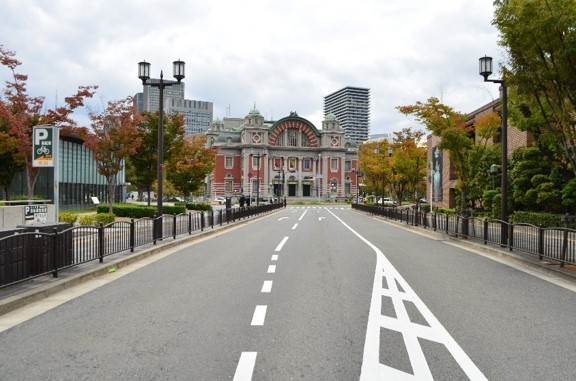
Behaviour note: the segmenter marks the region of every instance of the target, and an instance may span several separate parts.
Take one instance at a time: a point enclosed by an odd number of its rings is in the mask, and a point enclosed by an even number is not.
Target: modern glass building
[[[370,89],[357,87],[346,87],[324,97],[324,115],[334,114],[342,127],[345,131],[346,137],[356,142],[362,142],[367,141],[370,127]]]
[[[73,209],[84,209],[93,206],[92,197],[97,197],[102,204],[108,201],[108,190],[106,178],[98,173],[96,163],[92,158],[92,152],[83,145],[83,140],[76,137],[67,136],[60,138],[59,155],[59,206],[60,210]],[[39,168],[39,172],[35,187],[34,196],[53,201],[54,192],[53,181],[54,168]],[[26,176],[24,171],[13,179],[10,189],[11,195],[28,195]],[[125,176],[124,168],[117,176],[115,182],[115,198],[117,202],[123,201]]]
[[[184,127],[186,136],[196,134],[206,133],[210,127],[213,119],[213,102],[193,100],[188,100],[184,98],[185,88],[184,82],[178,83],[175,81],[164,80],[165,83],[171,83],[172,85],[164,88],[164,110],[167,114],[175,112],[184,116]],[[159,88],[147,85],[143,87],[143,93],[137,93],[134,98],[136,106],[139,112],[147,111],[150,112],[156,112],[159,108]],[[150,79],[147,83],[159,83],[159,79]]]

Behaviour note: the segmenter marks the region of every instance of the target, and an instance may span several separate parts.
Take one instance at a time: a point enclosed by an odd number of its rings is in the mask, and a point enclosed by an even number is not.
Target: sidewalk
[[[189,244],[197,240],[216,235],[266,216],[262,215],[254,218],[239,221],[221,226],[208,227],[201,231],[195,231],[190,235],[183,235],[158,241],[156,245],[150,244],[136,247],[133,252],[125,251],[104,257],[103,264],[96,260],[66,269],[58,271],[58,278],[54,278],[51,274],[43,276],[0,289],[0,316],[37,301],[45,298],[72,287],[121,268],[170,248],[181,245]]]
[[[477,240],[460,237],[451,236],[440,230],[435,231],[430,229],[426,229],[420,226],[415,226],[394,220],[379,216],[373,215],[372,217],[381,219],[382,221],[404,229],[436,239],[441,239],[460,246],[465,249],[480,251],[488,256],[493,256],[503,258],[521,265],[527,267],[564,279],[570,282],[576,282],[576,265],[565,264],[562,266],[557,262],[545,257],[541,261],[536,255],[520,251],[511,251],[506,247],[490,243],[486,244]]]

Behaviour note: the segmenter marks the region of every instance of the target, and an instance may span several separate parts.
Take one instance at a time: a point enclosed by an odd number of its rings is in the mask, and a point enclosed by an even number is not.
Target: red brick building
[[[356,195],[357,189],[358,148],[355,142],[346,139],[344,131],[331,113],[322,123],[322,129],[318,130],[311,122],[299,116],[294,112],[288,116],[277,121],[265,121],[262,115],[254,108],[244,119],[244,123],[238,127],[226,128],[225,123],[218,120],[213,123],[211,128],[207,133],[207,145],[216,150],[215,170],[206,178],[206,193],[212,198],[219,196],[229,197],[249,196],[267,199],[273,197],[282,197],[302,199],[340,199]]]
[[[440,138],[431,134],[427,138],[427,146],[429,167],[429,180],[427,183],[427,198],[432,200],[434,207],[455,208],[457,203],[455,199],[457,178],[453,168],[450,163],[450,158],[448,153],[438,149]],[[533,135],[527,132],[521,131],[508,123],[507,135],[508,135],[507,149],[509,157],[518,147],[528,147],[533,145],[534,141]],[[472,127],[476,120],[487,113],[491,112],[495,112],[499,113],[501,105],[501,100],[497,99],[468,114],[467,124]],[[500,138],[500,134],[492,139],[491,143],[498,143]]]

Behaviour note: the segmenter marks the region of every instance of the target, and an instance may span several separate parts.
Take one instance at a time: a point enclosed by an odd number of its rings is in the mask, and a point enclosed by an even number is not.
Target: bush
[[[78,218],[78,214],[74,213],[66,212],[61,212],[63,213],[59,213],[59,221],[64,222],[71,224],[74,224]]]
[[[211,210],[212,208],[211,204],[209,203],[187,203],[185,206],[187,210],[207,211]]]
[[[172,206],[168,205],[164,205],[163,208],[163,213],[172,215],[177,214],[175,215],[181,214],[185,214],[186,212],[186,207],[183,205],[176,205]]]
[[[567,225],[561,220],[565,215],[537,212],[515,211],[509,220],[514,224],[523,223],[531,224],[536,226],[549,227],[564,227]],[[567,226],[575,230],[576,226],[576,223],[571,223]]]
[[[88,214],[84,215],[81,215],[78,220],[79,224],[83,226],[91,225],[95,225],[96,217],[96,215],[94,214]]]
[[[115,214],[111,213],[99,213],[95,215],[95,225],[99,225],[101,223],[104,225],[110,224],[110,223],[114,222],[116,217]]]
[[[91,214],[81,215],[79,218],[79,224],[85,226],[90,225],[99,226],[101,222],[104,226],[105,225],[109,224],[115,221],[115,215],[110,213],[100,213],[96,214]]]
[[[146,217],[153,218],[156,212],[156,208],[151,206],[150,207],[142,205],[134,204],[113,204],[113,214],[118,217],[124,217],[137,219]],[[97,214],[108,213],[108,205],[103,205],[101,204],[97,206]]]

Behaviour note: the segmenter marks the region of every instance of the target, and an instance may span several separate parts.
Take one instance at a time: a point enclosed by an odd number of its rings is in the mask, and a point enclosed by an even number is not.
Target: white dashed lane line
[[[257,355],[257,352],[242,352],[240,359],[238,363],[233,381],[248,381],[252,380],[253,370],[254,372],[255,363]]]
[[[273,282],[272,280],[268,280],[264,281],[261,291],[263,293],[270,293],[272,288]]]
[[[263,326],[264,324],[267,309],[267,305],[257,305],[254,312],[251,324],[253,326]]]
[[[234,376],[233,381],[250,381],[252,380],[257,354],[257,352],[242,352]],[[255,308],[251,323],[251,326],[264,326],[267,309],[267,305],[257,305]],[[261,290],[261,293],[271,293],[273,282],[272,280],[264,280]],[[289,237],[284,237],[275,249],[275,252],[280,252],[287,241]],[[269,265],[267,271],[268,274],[272,274],[276,272],[276,265]],[[279,255],[274,253],[271,257],[271,261],[274,262],[278,261]],[[301,220],[305,213],[299,218]],[[292,228],[295,229],[298,224],[297,224]]]

